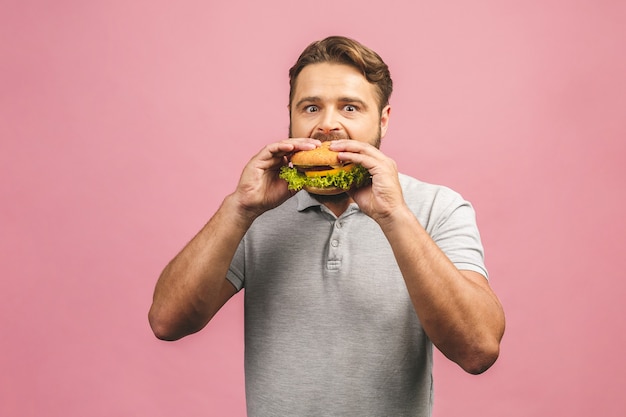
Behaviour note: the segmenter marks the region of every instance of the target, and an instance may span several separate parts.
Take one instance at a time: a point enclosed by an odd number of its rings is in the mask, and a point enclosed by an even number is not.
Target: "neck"
[[[349,206],[353,201],[346,193],[342,193],[342,194],[326,196],[327,195],[314,195],[314,198],[318,200],[322,204],[332,211],[335,216],[338,217],[346,211]]]

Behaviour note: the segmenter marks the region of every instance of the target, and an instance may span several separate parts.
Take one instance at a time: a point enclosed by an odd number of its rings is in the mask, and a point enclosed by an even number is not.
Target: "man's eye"
[[[306,106],[304,110],[308,113],[313,113],[318,111],[318,107],[314,105],[308,105],[310,106]]]
[[[344,108],[345,110],[349,112],[353,112],[357,111],[357,107],[353,105],[346,105]]]

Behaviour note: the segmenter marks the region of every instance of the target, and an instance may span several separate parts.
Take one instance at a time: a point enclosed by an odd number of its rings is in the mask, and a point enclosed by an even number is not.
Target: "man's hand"
[[[276,207],[293,195],[293,191],[288,190],[287,183],[278,177],[280,168],[287,163],[287,155],[303,150],[311,150],[320,145],[320,141],[307,138],[295,138],[285,140],[267,145],[247,163],[243,171],[236,190],[233,195],[243,211],[253,218],[272,208]]]
[[[369,171],[372,177],[371,184],[356,189],[352,189],[348,193],[363,212],[378,222],[385,219],[397,209],[405,205],[398,177],[398,171],[395,161],[388,157],[375,147],[369,144],[355,140],[338,140],[332,142],[331,149],[340,152],[339,158],[343,161],[356,163],[361,165]]]

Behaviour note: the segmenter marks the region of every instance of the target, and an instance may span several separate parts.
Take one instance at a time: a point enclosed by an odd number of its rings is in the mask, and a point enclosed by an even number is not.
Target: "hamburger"
[[[363,186],[370,177],[369,172],[359,164],[351,163],[345,163],[339,160],[338,153],[329,149],[330,142],[323,142],[321,146],[316,149],[296,152],[291,157],[289,165],[281,167],[279,177],[288,182],[288,189],[297,191],[303,189],[312,194],[325,195],[334,195],[346,192],[349,188]]]

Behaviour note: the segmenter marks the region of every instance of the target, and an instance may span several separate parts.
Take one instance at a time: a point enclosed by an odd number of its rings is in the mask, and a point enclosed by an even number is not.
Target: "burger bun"
[[[302,188],[311,194],[320,195],[336,195],[341,194],[346,192],[347,191],[343,189],[338,187],[328,187],[324,188],[309,186],[305,186]]]
[[[329,149],[330,145],[330,142],[322,142],[321,146],[311,150],[300,151],[293,154],[291,158],[291,164],[298,166],[335,166],[342,165],[338,157],[338,153]]]

